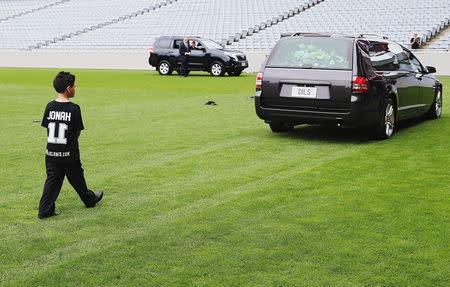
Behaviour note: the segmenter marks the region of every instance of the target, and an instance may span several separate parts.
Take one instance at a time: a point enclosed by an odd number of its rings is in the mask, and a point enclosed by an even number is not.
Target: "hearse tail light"
[[[151,53],[149,54],[153,54],[154,52],[154,46],[150,46],[149,52]]]
[[[262,88],[263,74],[264,73],[258,73],[256,79],[256,87],[257,89],[261,89]]]
[[[367,78],[363,77],[355,76],[354,78],[353,76],[352,87],[352,92],[355,93],[364,93],[368,92],[368,82]]]

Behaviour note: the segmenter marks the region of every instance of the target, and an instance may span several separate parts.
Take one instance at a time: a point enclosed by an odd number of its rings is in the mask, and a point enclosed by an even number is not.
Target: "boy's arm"
[[[82,118],[81,108],[78,105],[78,108],[76,112],[76,115],[74,128],[77,132],[78,135],[84,128],[84,126]]]
[[[48,113],[47,108],[46,106],[44,113],[43,118],[41,122],[41,126],[47,128],[48,126],[48,122],[49,122],[47,118],[48,117]]]
[[[84,128],[84,126],[81,113],[81,107],[80,109],[79,105],[75,111],[74,124],[73,128],[75,132],[76,138],[78,139],[81,134],[81,132]]]

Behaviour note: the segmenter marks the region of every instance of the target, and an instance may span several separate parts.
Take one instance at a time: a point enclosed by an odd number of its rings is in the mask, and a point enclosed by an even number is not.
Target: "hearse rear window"
[[[344,39],[339,39],[319,37],[292,37],[281,41],[280,41],[270,57],[267,66],[272,67],[300,68],[323,69],[329,69],[346,70],[351,69],[352,63],[352,55],[353,41]]]

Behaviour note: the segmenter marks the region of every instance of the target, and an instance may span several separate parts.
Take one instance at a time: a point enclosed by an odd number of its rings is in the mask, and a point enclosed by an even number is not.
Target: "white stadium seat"
[[[147,50],[156,38],[163,35],[186,35],[206,37],[242,50],[266,50],[272,48],[283,33],[298,32],[326,32],[346,34],[371,33],[384,35],[407,46],[413,32],[418,32],[424,42],[428,41],[450,24],[450,0],[383,0],[371,1],[349,0],[162,0],[136,0],[130,1],[114,0],[4,0],[0,2],[0,49],[23,50],[43,49],[72,50]],[[448,33],[431,44],[428,48],[448,49],[450,41]]]

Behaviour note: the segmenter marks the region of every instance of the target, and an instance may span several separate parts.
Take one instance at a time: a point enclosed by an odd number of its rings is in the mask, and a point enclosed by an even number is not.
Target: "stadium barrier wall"
[[[40,68],[66,68],[101,69],[121,69],[144,70],[151,70],[148,61],[149,54],[147,51],[143,52],[139,52],[97,51],[42,51],[0,51],[0,67],[17,67]],[[437,75],[444,76],[450,76],[450,51],[445,51],[420,50],[414,53],[424,65],[433,66],[437,68]],[[252,73],[258,72],[269,51],[258,52],[252,51],[246,51],[249,62],[249,68],[244,71]]]

